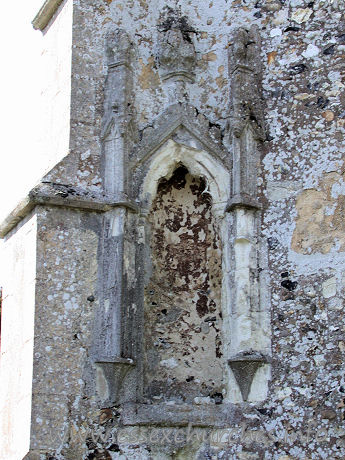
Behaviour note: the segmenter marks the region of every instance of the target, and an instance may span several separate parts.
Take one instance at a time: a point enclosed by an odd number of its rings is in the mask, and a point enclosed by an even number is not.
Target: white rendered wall
[[[32,382],[34,331],[35,291],[36,265],[36,217],[27,217],[15,233],[9,235],[4,244],[3,256],[7,262],[2,265],[1,280],[3,287],[3,294],[1,332],[0,378],[0,460],[21,460],[29,450],[30,442],[31,412]]]
[[[44,0],[20,0],[15,2],[2,2],[0,18],[0,38],[2,45],[1,102],[1,151],[2,179],[0,185],[0,222],[4,218],[37,182],[47,172],[68,153],[70,114],[72,31],[72,18],[73,6],[71,0],[64,1],[54,20],[48,25],[43,34],[33,28],[31,22],[42,5]]]

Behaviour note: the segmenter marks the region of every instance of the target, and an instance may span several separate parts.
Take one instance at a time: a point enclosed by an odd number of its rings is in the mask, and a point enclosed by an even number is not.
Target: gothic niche
[[[212,199],[207,190],[206,181],[202,178],[192,176],[183,165],[179,165],[170,179],[161,179],[148,218],[151,231],[150,239],[151,257],[151,275],[145,290],[145,395],[149,400],[158,401],[171,400],[192,403],[195,397],[209,397],[220,403],[225,388],[224,379],[222,336],[221,292],[222,272],[222,253],[220,232],[212,210]]]

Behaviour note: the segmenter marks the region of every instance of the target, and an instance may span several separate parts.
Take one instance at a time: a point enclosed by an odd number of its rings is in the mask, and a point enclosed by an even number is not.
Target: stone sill
[[[56,12],[63,0],[46,0],[41,8],[35,17],[32,22],[32,24],[35,30],[39,30],[43,31],[50,21]]]
[[[171,405],[166,403],[150,404],[140,404],[128,403],[122,405],[123,409],[121,419],[121,423],[125,426],[147,426],[154,425],[174,427],[178,427],[191,425],[194,427],[212,427],[223,428],[239,422],[243,416],[243,409],[234,404],[228,403],[218,404],[220,405],[210,404],[199,405],[193,404],[177,404]]]

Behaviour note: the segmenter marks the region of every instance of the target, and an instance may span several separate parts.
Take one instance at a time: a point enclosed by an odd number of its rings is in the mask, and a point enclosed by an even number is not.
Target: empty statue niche
[[[145,396],[152,401],[174,400],[180,402],[192,402],[195,397],[212,397],[217,402],[221,401],[224,387],[224,368],[222,348],[222,324],[221,301],[222,265],[221,239],[218,225],[212,211],[212,196],[208,193],[206,181],[202,178],[192,176],[184,166],[180,164],[169,179],[161,179],[148,218],[150,226],[151,274],[149,282],[145,289]]]

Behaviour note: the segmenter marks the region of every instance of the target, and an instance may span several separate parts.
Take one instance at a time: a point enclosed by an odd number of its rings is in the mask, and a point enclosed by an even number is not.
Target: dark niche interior
[[[159,402],[170,400],[185,402],[191,402],[197,397],[209,397],[214,399],[217,403],[221,402],[224,385],[222,342],[221,286],[222,274],[221,240],[218,225],[212,211],[212,198],[207,189],[207,182],[202,178],[192,176],[183,165],[179,165],[169,179],[161,179],[148,218],[150,229],[151,269],[150,279],[145,289],[145,372],[144,379],[145,395],[147,399]]]

